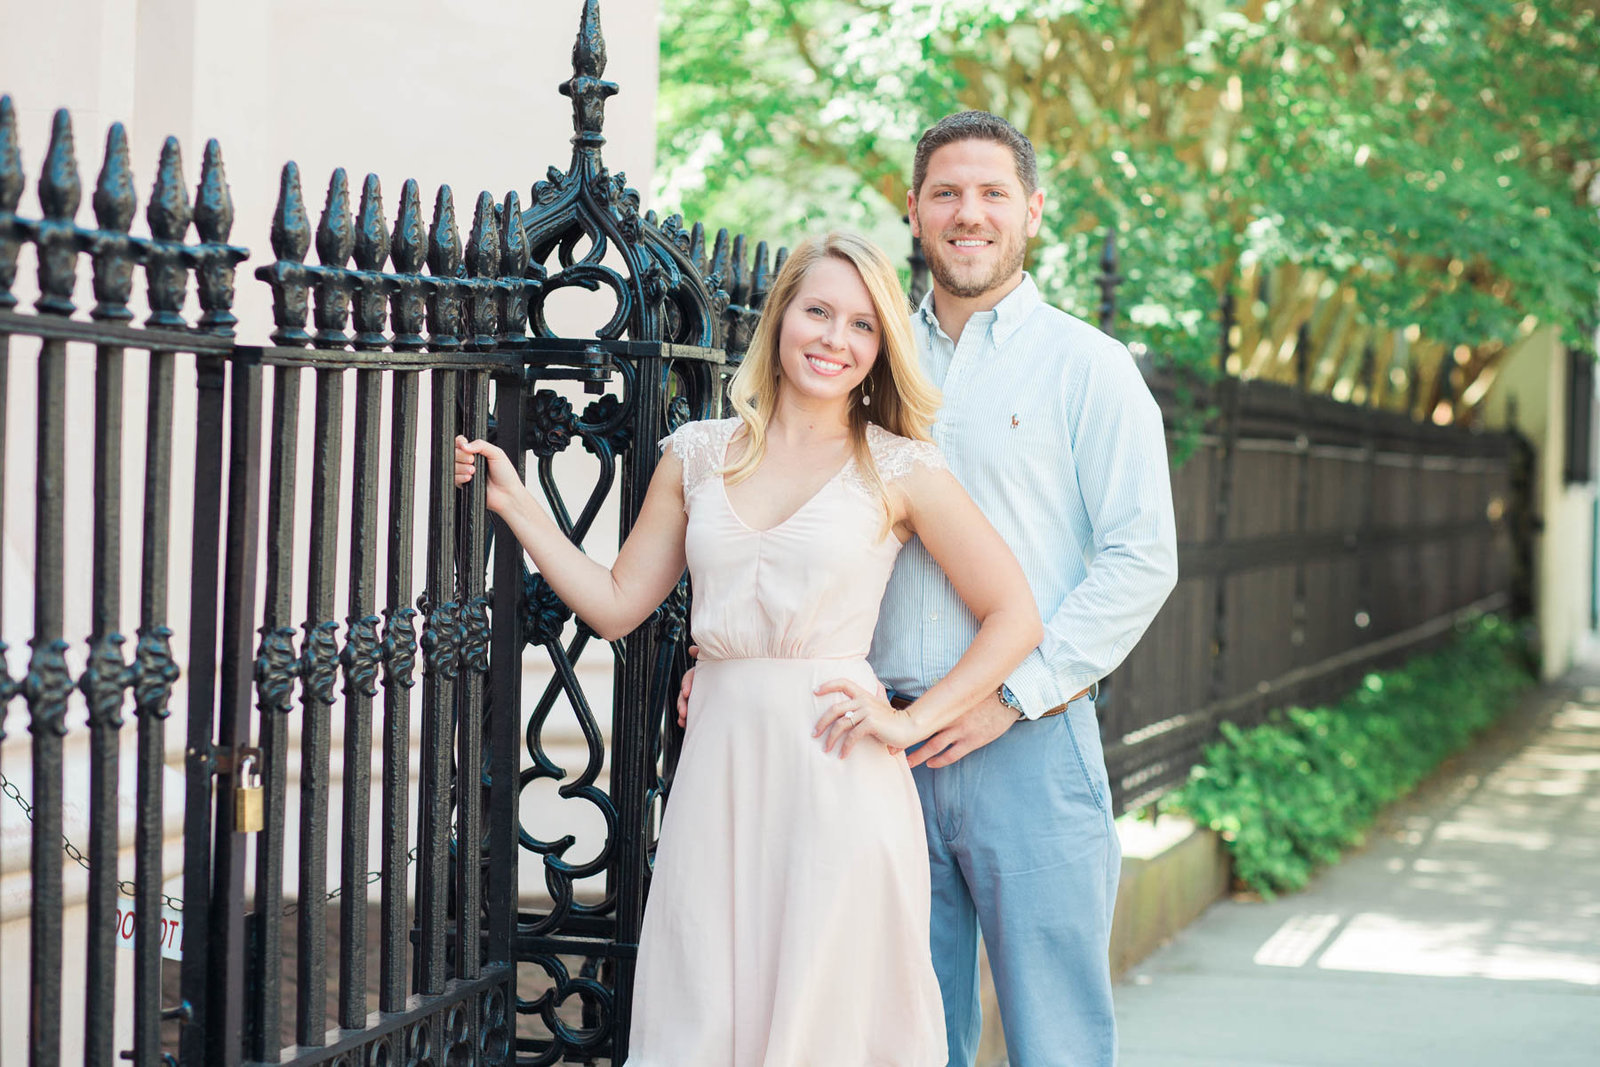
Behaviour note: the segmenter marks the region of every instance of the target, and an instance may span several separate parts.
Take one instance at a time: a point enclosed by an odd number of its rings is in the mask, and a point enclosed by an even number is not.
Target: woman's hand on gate
[[[485,461],[486,506],[501,518],[555,594],[606,642],[622,640],[653,613],[681,579],[686,565],[684,542],[687,520],[682,493],[682,464],[668,449],[656,467],[630,533],[617,552],[614,565],[608,567],[589,558],[535,498],[504,451],[486,441],[455,438],[455,485],[464,486],[477,476],[477,457]]]
[[[476,472],[475,456],[482,456],[486,464],[486,505],[493,513],[505,515],[519,495],[527,495],[527,490],[510,459],[502,449],[481,439],[469,441],[463,436],[457,436],[455,442],[455,484],[459,487],[471,481]]]
[[[844,698],[831,705],[817,722],[812,736],[824,738],[824,751],[829,752],[838,742],[841,758],[846,757],[857,743],[867,737],[876,738],[893,752],[898,752],[919,740],[913,720],[906,712],[894,708],[888,701],[883,687],[879,685],[870,690],[849,679],[840,678],[824,683],[814,691],[819,697],[829,693],[843,694]]]

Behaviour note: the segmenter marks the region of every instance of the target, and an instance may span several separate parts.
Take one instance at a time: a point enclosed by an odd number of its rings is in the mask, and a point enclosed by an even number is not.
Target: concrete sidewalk
[[[1131,971],[1116,990],[1123,1067],[1285,1067],[1477,1065],[1551,1067],[1600,1065],[1600,671],[1589,669],[1535,693],[1472,748],[1382,819],[1365,847],[1318,877],[1307,891],[1269,903],[1227,899]]]

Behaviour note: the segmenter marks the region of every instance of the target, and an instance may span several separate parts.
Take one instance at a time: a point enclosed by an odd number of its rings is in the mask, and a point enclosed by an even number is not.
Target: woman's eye
[[[864,320],[857,320],[855,326],[860,329],[870,333],[874,329],[873,324]]]

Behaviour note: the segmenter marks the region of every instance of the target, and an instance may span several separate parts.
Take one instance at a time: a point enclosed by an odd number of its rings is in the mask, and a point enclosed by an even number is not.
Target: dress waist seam
[[[785,663],[836,662],[865,662],[867,658],[866,653],[850,655],[826,656],[727,656],[720,657],[709,656],[702,653],[695,661],[696,665],[720,663],[757,662],[761,661]]]

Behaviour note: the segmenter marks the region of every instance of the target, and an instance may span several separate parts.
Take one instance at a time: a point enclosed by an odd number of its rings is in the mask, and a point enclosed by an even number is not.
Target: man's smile
[[[996,243],[993,237],[968,234],[945,238],[944,243],[960,254],[973,254],[990,248]]]

